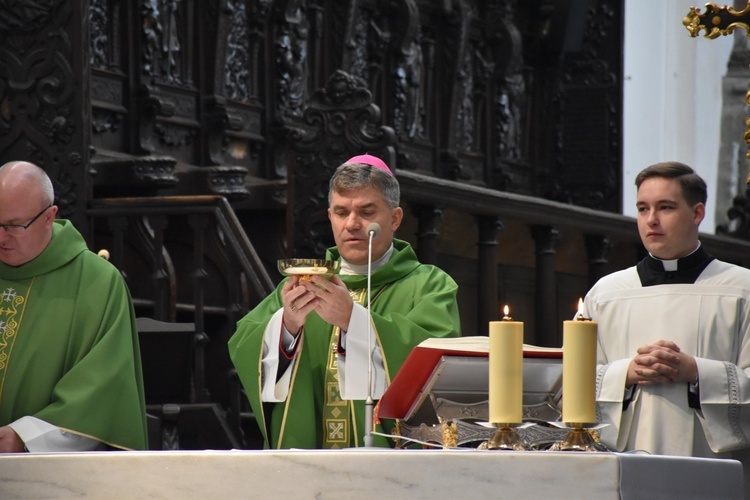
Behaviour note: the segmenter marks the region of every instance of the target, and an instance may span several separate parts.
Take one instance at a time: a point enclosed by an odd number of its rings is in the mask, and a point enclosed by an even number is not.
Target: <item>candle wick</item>
[[[578,313],[577,318],[576,316],[576,321],[591,321],[591,318],[589,317],[584,317],[582,313]]]

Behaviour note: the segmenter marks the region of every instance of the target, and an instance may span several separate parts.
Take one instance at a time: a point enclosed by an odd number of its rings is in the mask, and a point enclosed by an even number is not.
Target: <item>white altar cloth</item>
[[[0,499],[116,498],[121,499],[253,498],[336,499],[365,498],[482,498],[547,499],[558,498],[597,499],[638,499],[743,498],[743,470],[739,461],[631,454],[534,451],[524,452],[463,450],[409,450],[354,449],[342,451],[312,450],[98,452],[0,455]]]

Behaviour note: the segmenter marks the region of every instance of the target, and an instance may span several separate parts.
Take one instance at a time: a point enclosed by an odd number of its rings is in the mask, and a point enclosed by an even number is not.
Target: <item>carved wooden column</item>
[[[533,338],[526,337],[528,342],[544,346],[559,347],[561,343],[560,323],[557,316],[557,287],[555,267],[555,248],[559,238],[559,231],[551,226],[532,226],[531,229],[536,248],[535,310],[536,326]]]
[[[466,0],[459,0],[443,6],[443,18],[444,26],[438,50],[442,51],[437,67],[437,77],[440,82],[438,98],[441,110],[439,135],[440,151],[438,176],[466,180],[470,177],[459,158],[459,149],[465,148],[463,132],[473,131],[474,117],[471,113],[464,113],[470,101],[467,97],[470,91],[471,78],[469,76],[471,65],[465,65],[470,49],[468,42],[471,23],[474,16]]]
[[[206,388],[205,353],[205,346],[210,339],[205,331],[205,315],[204,307],[205,287],[207,272],[204,255],[206,244],[206,235],[210,222],[210,217],[206,214],[196,214],[189,217],[190,225],[193,231],[193,270],[192,274],[194,301],[195,306],[194,313],[195,337],[194,366],[194,381],[195,397],[197,402],[205,402],[210,401],[210,396]]]
[[[602,235],[588,234],[584,236],[589,266],[588,286],[590,288],[602,277],[606,274],[605,268],[608,261],[607,255],[611,245],[609,237]]]
[[[430,205],[413,205],[412,210],[419,222],[417,233],[417,244],[416,253],[421,263],[437,265],[437,238],[439,234],[437,226],[441,219],[443,212],[441,208]]]
[[[498,319],[498,288],[497,265],[498,234],[503,228],[503,224],[497,217],[489,216],[479,216],[477,219],[479,231],[478,245],[479,249],[478,255],[477,280],[477,306],[478,314],[477,333],[481,335],[488,335],[489,320]]]
[[[128,276],[124,268],[125,254],[125,248],[124,244],[125,240],[125,235],[129,225],[128,217],[124,216],[114,216],[108,218],[107,222],[109,227],[113,234],[113,238],[110,261],[120,272],[127,284],[128,280]]]
[[[167,268],[168,263],[165,260],[164,233],[168,223],[167,216],[155,215],[148,218],[148,224],[153,232],[153,251],[154,265],[152,279],[154,290],[154,319],[161,321],[175,321],[175,313],[174,308],[170,306],[175,303],[174,292],[171,288]]]

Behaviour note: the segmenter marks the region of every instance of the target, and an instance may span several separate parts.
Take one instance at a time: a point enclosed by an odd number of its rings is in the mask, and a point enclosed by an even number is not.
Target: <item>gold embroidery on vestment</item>
[[[17,290],[18,286],[5,288],[0,297],[0,401],[2,401],[3,390],[9,364],[14,344],[23,319],[24,312],[31,289],[35,279],[33,277],[26,290]]]

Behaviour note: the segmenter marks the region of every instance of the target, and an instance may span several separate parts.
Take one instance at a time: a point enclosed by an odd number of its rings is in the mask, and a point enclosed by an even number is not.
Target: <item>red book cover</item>
[[[432,375],[440,359],[445,356],[489,357],[489,338],[485,336],[475,337],[443,338],[428,339],[412,349],[409,355],[378,403],[377,418],[403,419],[408,413]],[[540,347],[524,344],[524,357],[562,358],[562,349]]]

